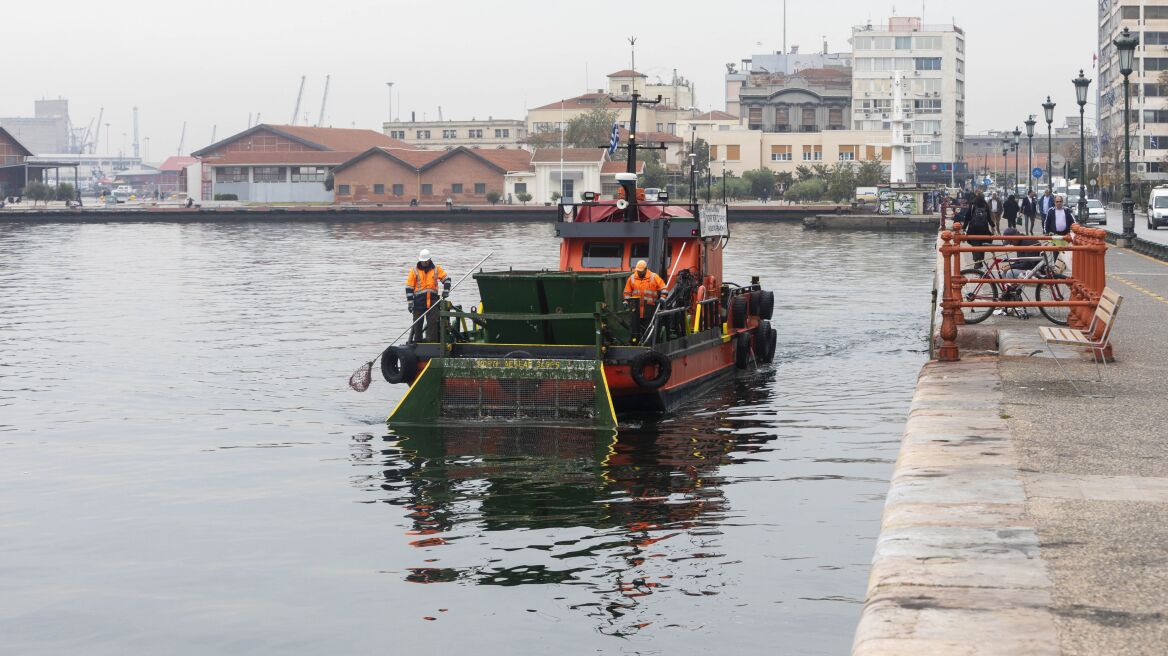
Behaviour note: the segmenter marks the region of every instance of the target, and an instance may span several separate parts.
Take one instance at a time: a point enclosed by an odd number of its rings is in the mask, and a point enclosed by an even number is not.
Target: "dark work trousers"
[[[642,342],[643,331],[647,330],[651,321],[657,306],[654,304],[644,303],[644,316],[642,317],[638,311],[633,313],[631,328],[631,337],[638,343]]]
[[[422,341],[435,342],[439,341],[439,309],[434,309],[427,314],[426,294],[419,294],[415,300],[412,315],[415,322],[411,329],[409,341],[415,343]],[[435,293],[430,300],[431,305],[437,304],[439,300]],[[425,314],[426,318],[421,321],[417,320]]]

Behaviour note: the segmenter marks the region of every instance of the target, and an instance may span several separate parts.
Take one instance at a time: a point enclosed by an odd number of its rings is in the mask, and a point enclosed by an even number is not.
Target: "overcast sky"
[[[379,129],[389,112],[386,82],[394,82],[394,114],[436,119],[441,105],[444,118],[524,118],[525,109],[605,85],[604,75],[630,65],[628,37],[636,35],[636,68],[653,78],[669,79],[673,69],[693,81],[703,109],[724,109],[724,64],[783,47],[782,0],[548,2],[544,0],[445,0],[433,2],[394,0],[201,0],[175,3],[152,0],[125,0],[111,4],[67,0],[54,2],[5,2],[1,53],[6,73],[0,86],[0,116],[31,116],[33,99],[68,97],[74,125],[86,126],[103,106],[113,152],[132,142],[131,110],[139,106],[143,152],[150,136],[150,161],[159,161],[176,150],[184,120],[187,124],[186,152],[209,144],[214,125],[219,139],[246,128],[249,115],[259,112],[264,123],[290,122],[301,75],[308,75],[301,111],[317,122],[325,74],[332,74],[324,125]],[[787,42],[805,51],[821,49],[825,36],[832,51],[847,50],[851,26],[896,15],[924,16],[927,23],[955,23],[967,33],[967,132],[1018,126],[1050,93],[1058,116],[1077,112],[1071,80],[1081,67],[1090,70],[1095,44],[1095,3],[1088,0],[874,2],[866,0],[787,0]]]

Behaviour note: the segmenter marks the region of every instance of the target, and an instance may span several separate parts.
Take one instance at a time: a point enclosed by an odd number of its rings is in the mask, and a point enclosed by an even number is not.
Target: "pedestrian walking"
[[[1026,222],[1026,234],[1034,234],[1034,226],[1037,215],[1036,195],[1033,190],[1030,190],[1023,200],[1021,210]]]
[[[1077,222],[1070,209],[1064,207],[1064,200],[1062,196],[1055,196],[1054,205],[1047,213],[1044,220],[1044,230],[1045,234],[1064,236],[1070,232],[1071,225]]]
[[[965,228],[966,235],[979,235],[992,236],[990,207],[984,196],[979,196],[968,211],[969,223]],[[974,252],[972,255],[975,266],[979,267],[983,266],[984,252]],[[992,239],[969,239],[968,241],[971,246],[983,245],[986,241],[992,241]]]
[[[1014,194],[1010,194],[1004,204],[1004,215],[1007,221],[1008,228],[1016,228],[1017,221],[1020,210],[1020,206]]]
[[[991,216],[993,231],[996,233],[1000,231],[1000,222],[1003,210],[1003,204],[999,197],[998,192],[994,191],[991,195],[990,199],[988,200]]]

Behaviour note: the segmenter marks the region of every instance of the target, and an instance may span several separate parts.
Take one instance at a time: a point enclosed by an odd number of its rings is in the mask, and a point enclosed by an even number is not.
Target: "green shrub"
[[[228,193],[226,194],[215,194],[213,199],[216,201],[238,201],[238,194],[232,194]]]
[[[516,194],[516,198],[525,205],[530,201],[531,201],[533,197],[530,193],[523,192]]]
[[[486,195],[486,199],[491,205],[495,205],[501,198],[501,193],[497,191],[489,191]]]

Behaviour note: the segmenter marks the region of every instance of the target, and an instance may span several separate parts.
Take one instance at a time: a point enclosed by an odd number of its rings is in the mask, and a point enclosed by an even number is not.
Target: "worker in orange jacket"
[[[634,343],[640,340],[642,327],[647,325],[651,320],[659,302],[664,300],[668,292],[665,288],[666,284],[659,275],[649,270],[645,260],[638,260],[634,271],[627,280],[624,290],[624,299],[627,306],[634,310],[632,326],[632,339]]]
[[[418,261],[408,274],[405,287],[408,306],[415,322],[411,330],[409,342],[421,342],[424,336],[426,341],[435,342],[439,340],[439,319],[438,310],[427,312],[438,303],[439,283],[442,287],[441,298],[446,299],[451,288],[450,278],[441,267],[433,263],[429,249],[422,249]],[[425,314],[424,322],[419,320]]]

